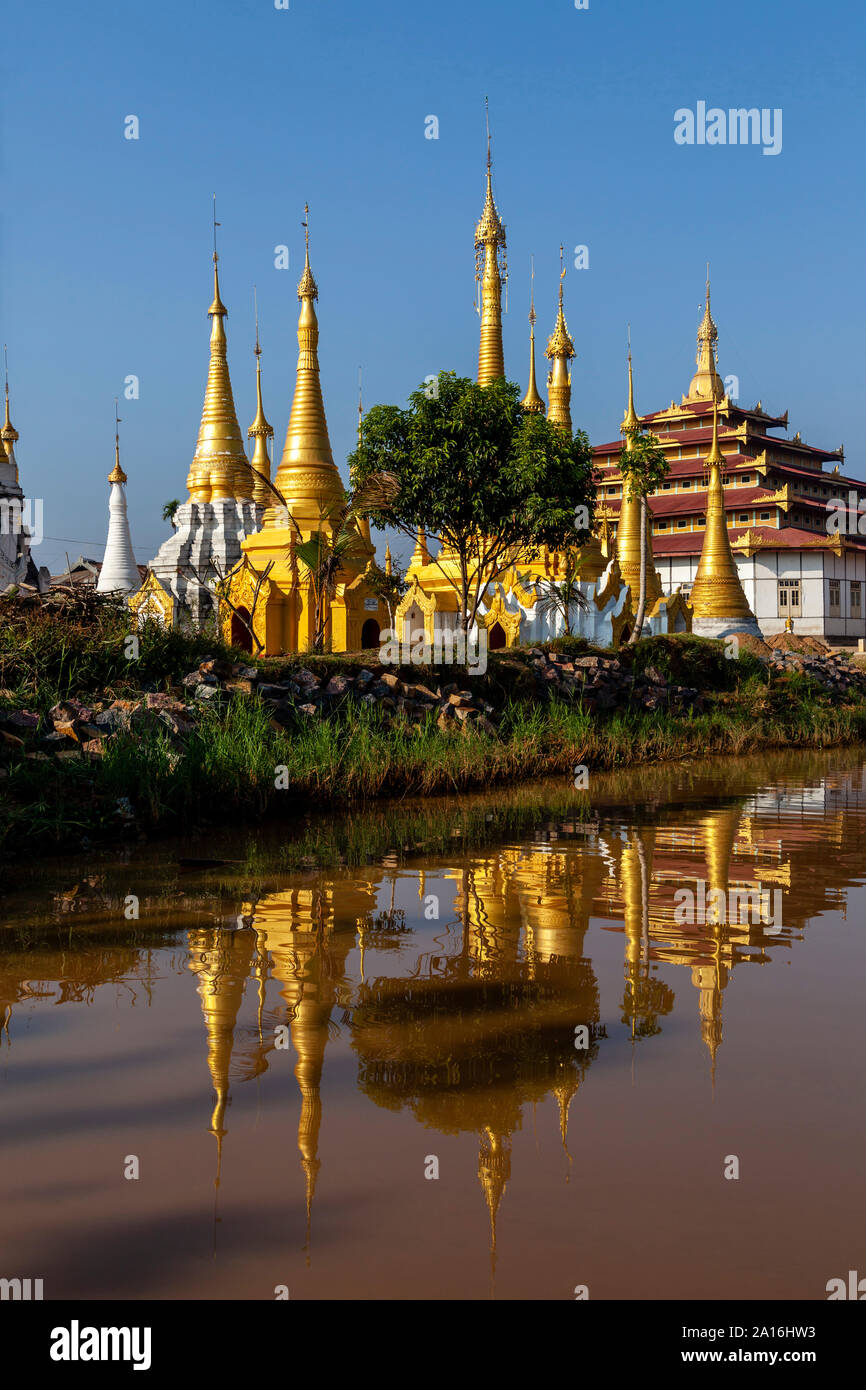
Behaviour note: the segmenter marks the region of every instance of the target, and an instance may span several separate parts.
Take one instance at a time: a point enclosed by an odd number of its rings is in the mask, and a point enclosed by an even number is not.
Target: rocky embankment
[[[440,730],[497,735],[507,691],[526,701],[545,703],[553,696],[580,703],[587,712],[602,714],[624,709],[701,712],[706,706],[706,692],[669,681],[652,665],[635,675],[627,658],[594,654],[576,656],[531,649],[505,654],[486,678],[475,676],[472,690],[455,681],[413,679],[406,667],[399,672],[378,666],[320,674],[306,666],[291,667],[291,673],[278,681],[257,668],[209,656],[169,691],[147,690],[134,697],[89,701],[70,698],[55,705],[45,717],[26,709],[0,710],[0,742],[7,752],[38,760],[100,758],[113,737],[122,732],[165,731],[179,749],[200,721],[202,708],[223,709],[228,701],[256,697],[263,701],[275,729],[289,730],[310,719],[327,719],[345,710],[349,702],[378,711],[385,724],[422,726],[432,719]],[[839,655],[770,649],[764,662],[779,673],[802,673],[814,679],[832,699],[866,694],[866,670]]]

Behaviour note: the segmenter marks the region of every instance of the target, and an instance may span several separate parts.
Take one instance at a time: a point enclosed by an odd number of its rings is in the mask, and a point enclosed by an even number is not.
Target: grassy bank
[[[432,720],[420,727],[388,728],[372,710],[351,706],[332,719],[306,722],[291,732],[274,728],[264,707],[255,700],[234,701],[225,712],[206,711],[180,757],[169,735],[150,729],[137,736],[118,734],[98,763],[75,759],[53,767],[23,758],[10,764],[2,793],[2,843],[7,850],[87,842],[124,833],[135,835],[295,813],[300,809],[346,804],[378,797],[458,791],[570,771],[580,763],[594,770],[775,748],[823,748],[866,740],[866,701],[840,707],[821,702],[808,688],[772,692],[757,682],[740,693],[721,695],[705,713],[685,715],[620,711],[601,719],[574,705],[554,700],[544,707],[514,700],[506,705],[498,738],[474,731],[462,736],[440,731]]]

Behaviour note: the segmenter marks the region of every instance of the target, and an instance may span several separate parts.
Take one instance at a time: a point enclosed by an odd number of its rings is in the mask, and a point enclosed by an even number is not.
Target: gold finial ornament
[[[522,408],[529,413],[538,414],[545,414],[545,404],[537,389],[536,378],[535,343],[535,325],[537,316],[534,305],[534,258],[531,258],[531,300],[529,316],[530,328],[530,355],[529,382],[526,394],[521,403]]]
[[[235,408],[227,360],[227,345],[224,321],[227,311],[221,299],[218,275],[218,254],[216,250],[216,227],[220,225],[214,217],[214,297],[208,312],[211,322],[209,370],[199,433],[195,453],[188,476],[187,485],[191,501],[205,503],[235,499],[251,499],[253,484],[252,472],[244,450],[243,441]]]
[[[108,480],[110,484],[117,483],[126,484],[127,477],[120,464],[119,453],[119,427],[120,419],[117,408],[118,404],[116,397],[115,399],[115,464],[113,469],[108,476]]]
[[[487,170],[485,203],[475,231],[476,280],[481,290],[481,321],[477,383],[484,387],[494,380],[505,376],[501,300],[503,282],[507,283],[506,231],[498,213],[492,191],[492,171],[489,117],[487,113]]]
[[[390,550],[390,546],[386,544],[385,559],[385,574],[389,576],[392,574],[392,556]]]
[[[256,363],[257,412],[253,422],[247,432],[247,436],[255,441],[252,459],[250,465],[253,472],[253,500],[262,507],[268,507],[272,497],[271,491],[268,485],[271,464],[268,449],[268,440],[274,437],[274,430],[267,420],[263,410],[261,375],[261,353],[257,305],[257,293],[254,287],[256,337],[254,351]]]
[[[302,526],[318,526],[323,516],[327,516],[343,497],[342,483],[332,455],[321,389],[318,350],[319,329],[314,303],[318,296],[318,288],[310,267],[309,246],[309,209],[305,204],[305,265],[297,291],[300,308],[297,334],[299,349],[294,394],[284,447],[275,482],[295,520]]]
[[[4,346],[5,384],[5,422],[0,434],[7,456],[11,452],[9,447],[19,440],[19,435],[11,423],[10,414],[9,382],[8,373],[8,356],[6,343]]]
[[[572,425],[570,409],[571,389],[571,374],[567,364],[575,355],[574,344],[568,329],[564,314],[563,297],[563,284],[566,272],[563,261],[563,248],[561,244],[560,249],[560,275],[558,311],[554,331],[549,340],[545,355],[552,363],[548,377],[548,389],[549,403],[547,419],[572,435]]]
[[[714,401],[712,446],[706,460],[708,475],[705,534],[698,568],[690,597],[695,619],[727,620],[744,619],[755,621],[740,581],[731,547],[725,515],[723,479],[724,459],[719,445],[718,426],[718,403]]]
[[[616,551],[623,582],[629,586],[636,608],[640,582],[640,544],[641,506],[639,497],[629,498],[628,483],[623,480],[623,492],[616,538]],[[660,578],[653,564],[652,521],[650,509],[647,504],[645,524],[647,573],[646,578],[646,612],[651,612],[663,592]],[[629,452],[641,428],[641,421],[635,409],[632,360],[629,328],[628,373],[628,404],[621,428],[624,438],[624,449]]]
[[[721,401],[724,397],[724,386],[717,370],[717,353],[718,331],[711,314],[709,264],[707,268],[706,293],[704,313],[698,329],[697,340],[698,348],[696,358],[697,370],[690,383],[686,400],[706,400]]]

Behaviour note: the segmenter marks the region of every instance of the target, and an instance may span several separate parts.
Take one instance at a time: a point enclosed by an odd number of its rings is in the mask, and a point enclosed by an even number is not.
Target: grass
[[[303,720],[291,732],[274,729],[265,708],[255,700],[234,700],[223,714],[207,708],[181,754],[168,730],[115,736],[101,761],[70,760],[56,766],[23,758],[12,761],[0,795],[0,843],[11,851],[21,846],[78,845],[134,827],[136,835],[221,823],[241,824],[317,807],[361,804],[375,798],[462,791],[555,774],[570,774],[577,764],[596,769],[623,768],[642,763],[746,753],[769,748],[825,748],[866,739],[866,703],[840,707],[818,702],[805,684],[775,693],[756,680],[740,697],[722,698],[703,714],[619,711],[604,719],[556,699],[545,706],[515,700],[506,706],[498,738],[476,731],[466,735],[440,731],[431,719],[421,726],[387,726],[375,709],[351,705],[332,720]]]

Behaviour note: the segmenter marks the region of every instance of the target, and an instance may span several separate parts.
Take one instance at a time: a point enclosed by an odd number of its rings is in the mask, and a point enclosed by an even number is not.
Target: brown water
[[[42,1278],[49,1298],[269,1298],[284,1284],[292,1298],[571,1298],[585,1284],[591,1298],[824,1298],[827,1280],[862,1266],[866,770],[862,750],[653,769],[594,779],[589,797],[560,784],[360,813],[322,826],[314,822],[17,868],[0,903],[0,1145],[0,1276]],[[729,889],[766,891],[781,913],[761,923],[757,902],[732,904]],[[178,856],[230,859],[218,867],[180,868]],[[683,888],[695,894],[695,921],[681,921]],[[314,864],[323,852],[343,858],[336,868]]]

